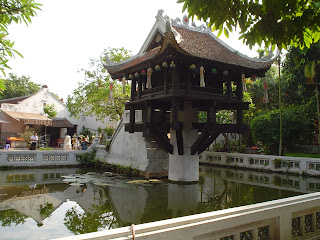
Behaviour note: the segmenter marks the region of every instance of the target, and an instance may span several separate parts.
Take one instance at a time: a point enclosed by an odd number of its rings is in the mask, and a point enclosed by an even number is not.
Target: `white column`
[[[170,142],[173,146],[173,154],[169,154],[169,162],[168,179],[172,181],[192,182],[199,180],[199,160],[198,154],[191,155],[191,147],[198,137],[198,129],[192,130],[192,122],[197,122],[198,114],[197,109],[192,109],[192,102],[185,102],[184,107],[184,111],[179,111],[179,121],[183,122],[183,129],[182,131],[183,139],[184,155],[179,155],[178,152],[176,137],[176,131],[171,129],[170,132],[171,137]]]

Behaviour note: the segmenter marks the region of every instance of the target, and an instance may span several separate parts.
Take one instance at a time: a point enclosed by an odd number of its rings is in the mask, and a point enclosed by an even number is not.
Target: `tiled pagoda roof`
[[[201,29],[182,24],[175,22],[171,29],[171,34],[165,34],[163,41],[165,42],[167,37],[173,36],[173,32],[180,35],[178,42],[176,37],[171,43],[175,49],[187,55],[193,56],[193,57],[210,61],[240,68],[248,69],[252,72],[256,72],[258,76],[265,72],[270,67],[274,60],[270,56],[260,59],[248,57],[231,48],[221,40],[216,37],[212,32],[207,29]],[[108,62],[103,64],[113,78],[130,73],[133,67],[150,61],[155,58],[164,51],[167,46],[168,45],[162,44],[163,45],[134,56],[120,63],[114,63]]]

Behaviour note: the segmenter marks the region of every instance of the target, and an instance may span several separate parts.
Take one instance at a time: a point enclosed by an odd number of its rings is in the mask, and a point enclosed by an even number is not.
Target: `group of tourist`
[[[71,141],[72,145],[72,149],[75,150],[87,150],[89,143],[88,138],[86,137],[81,138],[80,135],[78,138],[75,132],[74,135],[72,137]]]
[[[89,145],[88,137],[77,137],[76,133],[73,134],[71,141],[73,150],[87,150],[87,149]],[[30,137],[31,146],[30,144],[30,150],[35,150],[37,145],[38,139],[37,132],[33,132],[35,133]],[[4,148],[5,150],[9,150],[10,148],[11,142],[8,138],[4,138]]]

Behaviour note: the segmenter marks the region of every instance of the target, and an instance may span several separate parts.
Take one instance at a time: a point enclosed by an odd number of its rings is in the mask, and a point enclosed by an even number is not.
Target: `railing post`
[[[291,212],[289,212],[283,211],[283,212],[279,217],[279,221],[276,227],[276,232],[279,233],[275,235],[280,237],[278,238],[280,239],[292,239],[292,219]]]

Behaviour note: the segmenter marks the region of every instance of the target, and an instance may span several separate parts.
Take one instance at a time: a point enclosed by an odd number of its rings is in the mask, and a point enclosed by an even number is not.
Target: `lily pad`
[[[137,184],[148,183],[148,180],[133,180],[135,181],[130,181],[127,183],[132,184]]]

